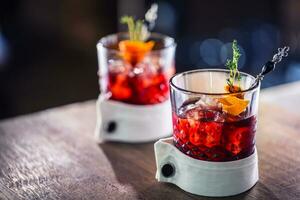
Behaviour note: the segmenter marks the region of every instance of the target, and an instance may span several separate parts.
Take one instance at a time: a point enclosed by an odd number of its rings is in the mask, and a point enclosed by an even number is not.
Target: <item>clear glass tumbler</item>
[[[242,91],[234,93],[228,93],[223,87],[227,85],[226,80],[229,76],[229,71],[220,69],[202,69],[198,70],[189,71],[175,75],[170,79],[173,122],[173,133],[174,145],[182,152],[191,157],[202,160],[213,161],[229,161],[241,159],[247,157],[253,153],[255,149],[255,136],[257,125],[258,98],[259,96],[260,82],[253,87],[250,86],[254,83],[255,78],[249,74],[241,72],[240,86]]]
[[[148,39],[148,41],[154,41],[155,43],[153,49],[149,52],[134,52],[129,55],[124,55],[124,52],[121,52],[118,47],[119,42],[129,38],[127,33],[118,33],[116,34],[109,35],[99,40],[97,46],[99,67],[98,74],[101,93],[105,95],[108,99],[131,104],[140,105],[149,105],[163,102],[169,98],[169,79],[175,74],[174,57],[176,45],[173,38],[163,35],[155,33],[152,33]],[[130,60],[129,62],[128,56],[130,56]]]

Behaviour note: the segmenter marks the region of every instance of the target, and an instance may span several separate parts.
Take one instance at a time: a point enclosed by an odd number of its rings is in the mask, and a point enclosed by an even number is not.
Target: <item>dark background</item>
[[[5,0],[1,0],[0,9],[0,118],[5,118],[36,111],[73,102],[96,98],[99,93],[97,70],[96,44],[99,39],[107,34],[116,32],[125,29],[119,23],[119,19],[122,15],[127,14],[142,17],[145,11],[155,1],[132,0]],[[178,72],[191,69],[213,67],[223,67],[227,57],[230,56],[230,43],[233,39],[237,39],[243,55],[240,62],[240,70],[256,75],[264,63],[269,59],[279,46],[290,45],[292,50],[288,60],[283,61],[271,75],[264,79],[263,88],[300,79],[299,44],[300,34],[300,0],[228,0],[224,1],[216,0],[163,0],[158,2],[159,6],[158,20],[154,31],[170,35],[175,38],[178,44],[176,55],[176,67]]]

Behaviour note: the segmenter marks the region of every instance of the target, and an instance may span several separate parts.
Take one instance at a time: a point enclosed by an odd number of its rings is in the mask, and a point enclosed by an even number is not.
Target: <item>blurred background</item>
[[[300,0],[229,0],[225,1],[213,0],[161,0],[157,1],[139,0],[47,0],[40,1],[30,0],[10,0],[1,2],[0,14],[0,118],[5,118],[79,101],[97,98],[99,91],[97,73],[96,43],[102,36],[126,29],[119,22],[120,17],[125,14],[132,15],[142,18],[145,12],[153,2],[157,2],[159,6],[158,19],[154,31],[170,35],[177,40],[176,67],[178,72],[199,68],[224,68],[224,64],[230,55],[231,48],[230,43],[233,39],[237,39],[242,53],[240,64],[240,69],[253,75],[258,73],[265,62],[270,59],[279,46],[288,45],[292,48],[288,61],[284,60],[277,69],[264,80],[263,87],[268,87],[300,79]]]

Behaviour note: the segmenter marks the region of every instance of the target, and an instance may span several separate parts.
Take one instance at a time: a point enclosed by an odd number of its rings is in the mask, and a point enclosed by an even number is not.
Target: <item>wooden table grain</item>
[[[95,101],[89,101],[69,105],[15,118],[0,121],[0,199],[173,199],[214,199],[195,195],[185,192],[173,185],[165,183],[159,183],[154,179],[156,169],[153,148],[153,143],[135,144],[107,143],[98,145],[95,141],[94,132],[96,118],[95,109]],[[280,106],[271,103],[260,102],[259,126],[257,136],[257,144],[259,159],[260,178],[258,183],[250,190],[242,194],[224,199],[300,199],[300,116],[295,114]]]

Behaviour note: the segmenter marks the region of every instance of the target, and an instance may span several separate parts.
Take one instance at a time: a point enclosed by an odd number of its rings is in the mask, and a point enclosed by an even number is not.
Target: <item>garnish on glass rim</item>
[[[247,107],[250,101],[239,98],[237,96],[229,95],[228,95],[224,97],[219,99],[219,101],[222,105],[222,110],[232,115],[236,116],[243,112]]]
[[[143,24],[143,20],[138,19],[138,20],[135,21],[133,17],[125,15],[121,19],[121,23],[123,24],[127,24],[128,27],[129,39],[133,41],[143,41],[142,28]]]
[[[226,67],[230,70],[230,74],[228,79],[227,80],[227,85],[225,88],[226,91],[231,92],[240,92],[241,90],[240,83],[241,77],[240,73],[238,69],[238,62],[241,55],[239,51],[238,45],[236,40],[233,40],[232,47],[233,53],[232,60],[228,59],[226,63]],[[238,81],[238,85],[235,85],[235,81],[237,80]]]
[[[232,44],[232,48],[233,52],[232,60],[227,59],[226,67],[230,70],[229,77],[226,81],[227,81],[227,85],[225,86],[225,90],[230,93],[242,92],[240,81],[241,81],[241,77],[240,73],[238,69],[238,62],[241,55],[236,40],[234,40]],[[244,95],[242,94],[229,94],[222,98],[218,99],[222,106],[222,110],[232,115],[236,116],[242,113],[247,107],[249,103],[249,101],[244,99]],[[238,81],[238,85],[236,85],[236,80]]]
[[[135,19],[131,16],[123,16],[121,19],[121,23],[126,24],[127,24],[128,28],[129,40],[124,40],[119,42],[119,50],[121,51],[121,55],[123,59],[132,64],[133,66],[142,61],[147,53],[151,51],[154,46],[155,42],[154,41],[150,41],[146,42],[145,41],[148,37],[150,34],[147,26],[145,25],[143,20],[137,19],[139,20],[133,20]],[[146,21],[151,23],[152,26],[154,26],[154,22],[157,16],[157,4],[153,4],[146,14]]]

